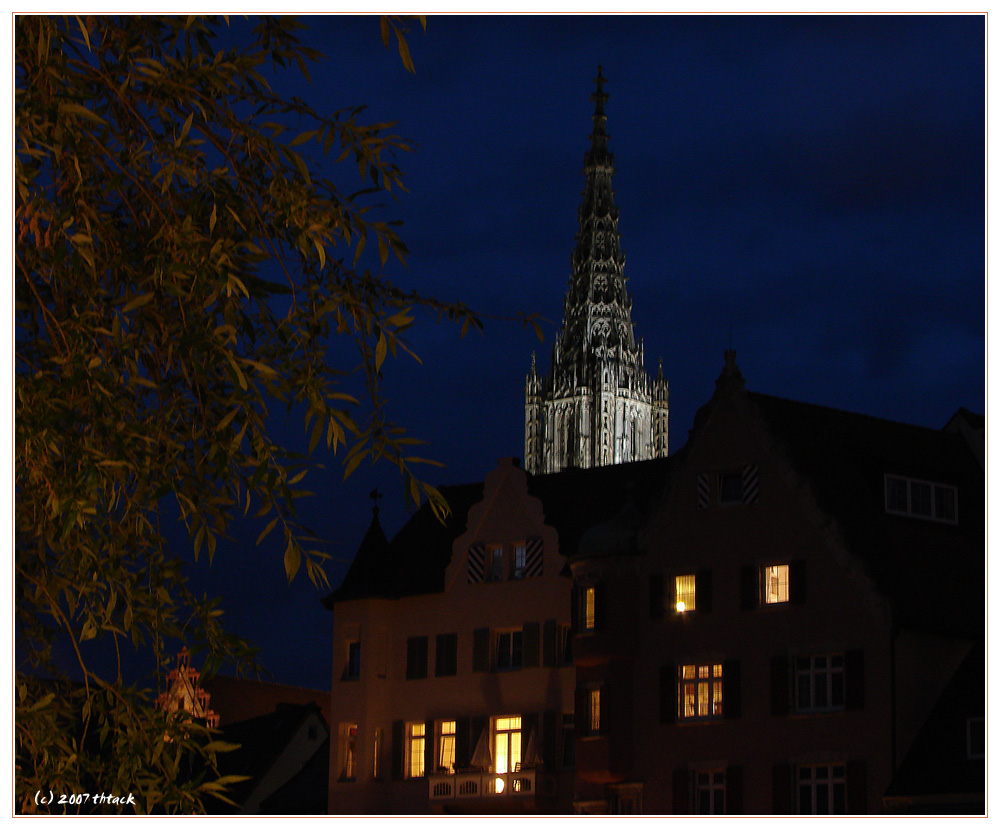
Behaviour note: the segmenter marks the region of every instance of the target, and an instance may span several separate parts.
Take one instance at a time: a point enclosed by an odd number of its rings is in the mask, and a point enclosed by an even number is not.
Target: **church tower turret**
[[[572,275],[564,303],[563,326],[553,345],[551,369],[542,380],[533,361],[526,385],[525,468],[532,473],[548,473],[571,467],[589,467],[667,456],[668,388],[661,371],[653,383],[644,369],[643,344],[635,339],[631,317],[631,300],[627,289],[612,179],[614,168],[613,154],[608,148],[605,79],[599,66],[593,95],[594,111],[590,146],[584,157],[585,185],[578,213],[579,230],[571,259]]]

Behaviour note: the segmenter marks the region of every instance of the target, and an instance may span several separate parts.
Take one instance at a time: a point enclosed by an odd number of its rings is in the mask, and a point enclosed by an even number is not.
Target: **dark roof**
[[[299,772],[260,803],[260,815],[325,815],[328,811],[330,742],[329,735]]]
[[[880,591],[892,600],[898,625],[967,636],[980,636],[985,624],[985,484],[983,471],[965,439],[957,434],[755,393],[746,393],[798,474],[809,481],[820,508],[836,520],[849,550],[861,558]],[[885,474],[889,474],[956,486],[958,494],[958,522],[953,524],[890,514],[885,511]]]
[[[885,796],[890,800],[905,804],[910,800],[916,807],[938,802],[948,813],[962,803],[978,812],[985,808],[985,758],[970,759],[968,742],[969,718],[984,719],[986,710],[985,656],[983,646],[980,642],[967,656],[937,701],[895,774]],[[985,725],[981,735],[985,744]]]
[[[443,592],[445,572],[451,559],[453,541],[464,532],[469,509],[483,498],[484,483],[439,488],[452,509],[449,517],[443,525],[424,504],[386,545],[369,544],[370,527],[341,586],[323,601],[327,608],[346,600],[377,597],[389,598]],[[542,501],[546,523],[558,531],[560,551],[564,556],[576,550],[582,535],[587,529],[616,515],[629,494],[639,509],[646,509],[652,496],[665,484],[669,458],[587,469],[571,469],[558,473],[536,476],[528,474],[528,492]]]
[[[221,774],[249,776],[248,780],[233,785],[226,795],[240,805],[246,802],[261,779],[270,769],[307,717],[314,715],[326,724],[320,707],[315,703],[299,704],[279,703],[273,712],[222,726],[221,740],[240,745],[238,749],[218,755],[218,766]],[[234,809],[229,805],[219,802],[211,805],[213,812],[225,813]]]

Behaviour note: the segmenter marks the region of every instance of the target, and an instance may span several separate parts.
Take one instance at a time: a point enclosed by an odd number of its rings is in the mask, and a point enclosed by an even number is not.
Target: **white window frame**
[[[523,723],[520,715],[509,715],[493,718],[491,722],[494,766],[494,772],[498,775],[513,772],[521,762],[523,753],[522,734]]]
[[[437,750],[435,756],[437,760],[437,767],[435,772],[439,773],[443,772],[454,775],[455,771],[457,728],[456,721],[452,720],[437,721]]]
[[[776,563],[760,567],[760,582],[761,604],[765,606],[789,604],[790,600],[790,567],[788,563]]]
[[[797,713],[811,713],[845,710],[846,692],[845,657],[842,652],[830,654],[802,655],[793,657],[795,708]],[[804,678],[808,680],[808,694],[805,703],[801,698],[801,682]],[[825,704],[816,703],[820,690],[825,697]],[[839,684],[840,702],[834,702],[834,696]],[[819,666],[817,661],[824,661],[825,665]],[[808,661],[808,665],[801,665],[804,661]]]
[[[407,779],[424,777],[426,773],[425,766],[425,751],[427,737],[426,732],[426,724],[422,722],[407,722],[405,726],[406,738],[406,761],[405,770]]]
[[[958,488],[953,485],[887,473],[884,477],[884,501],[886,513],[944,523],[953,524],[958,524]],[[930,513],[920,512],[914,510],[914,485],[930,487]],[[905,485],[906,497],[906,507],[891,505],[889,497],[890,489],[890,483],[899,483]],[[952,516],[939,515],[939,496],[951,493]]]
[[[699,815],[720,815],[725,814],[726,800],[726,777],[724,769],[717,768],[693,769],[693,813]],[[701,809],[701,793],[707,793],[709,803],[707,812]],[[717,779],[721,776],[721,781]]]
[[[821,814],[843,814],[847,812],[846,763],[832,763],[830,764],[801,764],[796,769],[796,801],[798,814],[816,815]],[[826,789],[827,810],[823,813],[817,813],[818,803],[817,795],[822,789]],[[838,786],[841,790],[842,811],[835,811],[836,803],[836,794]],[[803,804],[802,792],[804,788],[809,788],[809,805]],[[811,773],[808,780],[803,778],[803,773],[807,769]]]
[[[355,781],[357,774],[357,745],[358,723],[345,723],[340,726],[343,742],[343,748],[340,781]]]
[[[683,664],[677,666],[677,690],[678,720],[687,722],[720,719],[724,716],[724,702],[723,691],[724,671],[722,662]],[[689,712],[688,699],[689,688],[693,694],[693,711]]]
[[[525,576],[527,564],[526,561],[527,547],[526,543],[519,543],[514,546],[513,552],[512,573],[512,578],[516,580],[523,579]]]
[[[681,574],[673,577],[674,583],[674,613],[680,614],[695,611],[697,606],[696,574]]]
[[[494,668],[498,671],[509,671],[521,669],[523,665],[523,629],[511,629],[494,632]],[[515,654],[518,659],[514,662]]]

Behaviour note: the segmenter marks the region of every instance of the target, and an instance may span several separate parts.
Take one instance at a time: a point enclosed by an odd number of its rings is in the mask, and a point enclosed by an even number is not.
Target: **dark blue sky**
[[[417,73],[404,71],[394,47],[382,50],[376,18],[309,17],[303,39],[329,56],[306,83],[285,87],[323,111],[366,103],[371,121],[393,120],[417,150],[400,158],[409,191],[389,207],[411,252],[406,269],[390,263],[387,274],[394,282],[443,299],[460,299],[487,315],[485,332],[459,339],[457,329],[420,318],[409,341],[424,361],[389,360],[384,373],[391,414],[430,444],[422,451],[446,465],[426,472],[435,484],[481,480],[501,456],[523,455],[523,383],[533,349],[545,369],[569,274],[597,64],[608,78],[608,130],[616,164],[615,185],[635,326],[652,373],[660,356],[671,387],[671,448],[683,445],[697,408],[709,398],[731,338],[749,389],[940,428],[960,405],[985,412],[985,24],[979,17],[476,17],[429,18],[426,33],[412,28],[408,39]],[[277,536],[254,549],[255,528],[248,528],[237,543],[221,545],[204,585],[222,594],[230,625],[258,643],[275,680],[319,687],[330,685],[330,616],[303,574],[286,587]],[[321,459],[329,470],[306,479],[317,493],[301,510],[335,558],[327,573],[337,586],[371,517],[367,493],[375,484],[384,492],[383,525],[390,536],[405,520],[401,483],[391,467],[363,465],[344,486],[337,459]],[[546,318],[544,345],[517,324],[495,319],[536,312]],[[357,186],[346,169],[345,188]]]

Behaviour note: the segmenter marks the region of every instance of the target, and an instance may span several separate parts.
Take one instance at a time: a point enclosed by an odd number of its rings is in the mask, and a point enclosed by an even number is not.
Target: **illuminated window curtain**
[[[686,611],[692,611],[696,609],[696,579],[694,574],[688,575],[675,576],[675,609],[678,613],[682,613]]]

